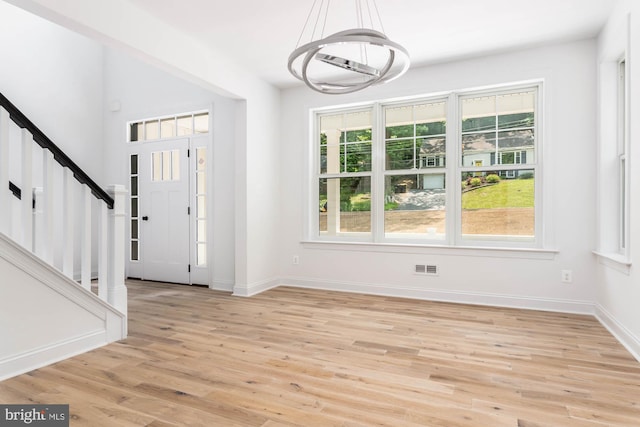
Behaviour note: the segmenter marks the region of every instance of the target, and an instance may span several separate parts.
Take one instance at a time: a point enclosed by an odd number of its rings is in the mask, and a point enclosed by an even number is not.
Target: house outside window
[[[319,206],[312,220],[311,240],[358,241],[377,243],[408,242],[456,245],[472,244],[541,247],[539,232],[542,219],[536,214],[540,198],[536,180],[539,175],[538,150],[539,84],[489,91],[456,92],[434,98],[374,103],[358,109],[329,109],[316,112],[314,150],[316,160],[314,206]]]

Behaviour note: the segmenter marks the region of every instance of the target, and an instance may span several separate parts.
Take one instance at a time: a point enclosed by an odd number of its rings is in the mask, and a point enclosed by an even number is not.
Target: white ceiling
[[[424,66],[431,63],[513,49],[522,46],[533,46],[556,41],[573,40],[595,36],[603,25],[617,0],[376,0],[386,35],[409,50],[412,67]],[[147,11],[171,26],[192,36],[224,53],[265,80],[280,87],[289,87],[299,82],[288,73],[287,65],[288,56],[295,47],[315,0],[128,0],[133,4]],[[349,28],[357,27],[356,0],[334,0],[330,5],[325,35]]]

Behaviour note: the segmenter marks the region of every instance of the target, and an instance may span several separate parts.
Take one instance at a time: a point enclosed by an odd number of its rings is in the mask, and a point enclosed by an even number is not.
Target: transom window
[[[209,113],[206,111],[202,112],[186,113],[173,116],[152,118],[128,123],[128,142],[134,142],[149,141],[208,133],[209,131]]]
[[[356,109],[334,109],[315,112],[315,181],[313,226],[312,239],[335,241],[345,240],[374,242],[419,241],[426,243],[461,245],[468,241],[490,245],[494,242],[507,242],[511,245],[532,247],[541,243],[538,234],[540,223],[536,182],[540,166],[537,162],[539,125],[538,97],[539,85],[490,91],[471,91],[450,94],[436,98],[389,103],[380,102]]]

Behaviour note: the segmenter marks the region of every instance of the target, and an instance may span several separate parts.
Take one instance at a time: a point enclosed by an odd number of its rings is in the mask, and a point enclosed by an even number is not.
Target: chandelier
[[[343,30],[325,37],[324,33],[328,20],[330,0],[314,0],[313,4],[295,48],[288,58],[288,68],[292,75],[314,90],[325,94],[343,94],[355,92],[371,86],[388,82],[398,78],[408,70],[410,62],[407,50],[397,43],[390,40],[385,34],[375,0],[355,0],[355,8],[356,28]],[[312,29],[309,23],[315,21]],[[302,40],[310,40],[301,45]]]

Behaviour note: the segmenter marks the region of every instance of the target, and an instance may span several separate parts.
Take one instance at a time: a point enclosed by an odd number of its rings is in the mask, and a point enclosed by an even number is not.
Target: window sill
[[[625,256],[615,253],[607,253],[596,251],[592,251],[599,259],[600,264],[611,268],[621,272],[628,275],[632,264],[631,260]]]
[[[547,260],[552,260],[559,251],[554,249],[518,248],[487,247],[473,246],[454,246],[433,244],[427,245],[421,244],[401,243],[379,243],[357,242],[313,241],[301,241],[304,249],[325,250],[350,251],[419,254],[427,254],[453,256],[468,256],[502,258],[513,258]]]

